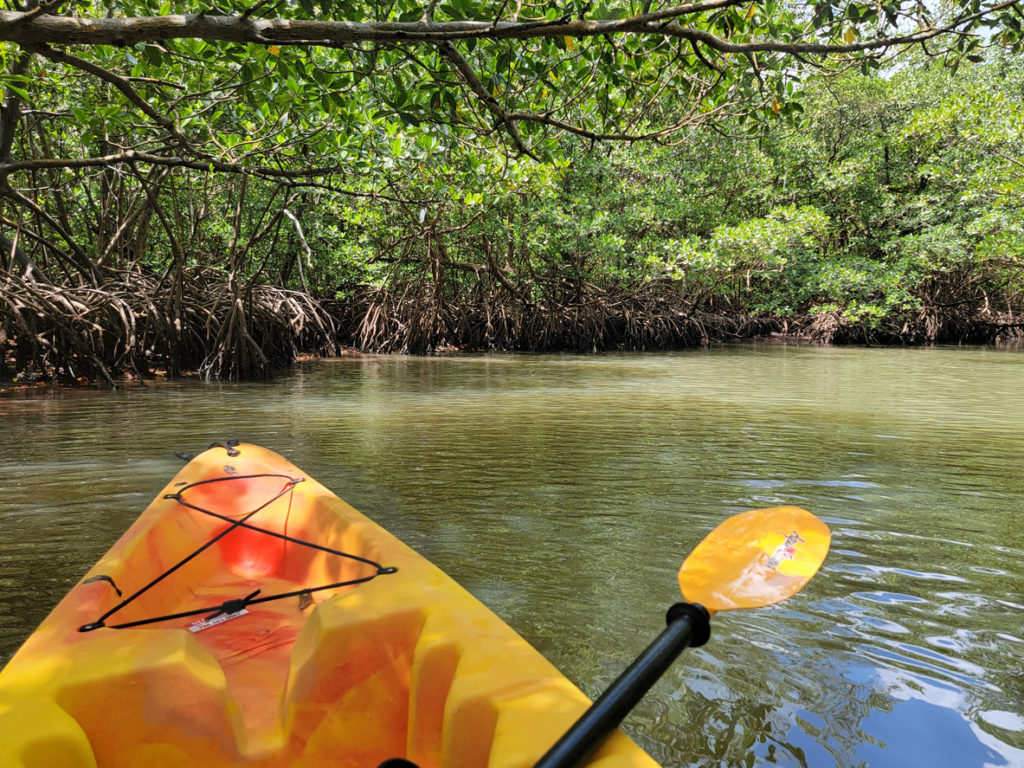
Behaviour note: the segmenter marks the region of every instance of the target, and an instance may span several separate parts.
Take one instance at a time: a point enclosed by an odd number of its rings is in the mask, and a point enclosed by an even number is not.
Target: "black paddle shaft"
[[[584,714],[538,762],[534,768],[574,768],[614,730],[681,653],[688,647],[698,647],[704,644],[710,636],[710,616],[705,608],[697,604],[681,603],[672,606],[667,613],[667,627],[648,647],[611,685]]]

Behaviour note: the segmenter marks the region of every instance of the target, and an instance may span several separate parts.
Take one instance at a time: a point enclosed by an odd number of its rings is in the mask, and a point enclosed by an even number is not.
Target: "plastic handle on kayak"
[[[614,730],[681,653],[688,647],[700,647],[710,638],[710,614],[699,604],[679,603],[672,606],[667,613],[667,627],[629,667],[611,685],[584,714],[536,764],[535,768],[574,768]]]

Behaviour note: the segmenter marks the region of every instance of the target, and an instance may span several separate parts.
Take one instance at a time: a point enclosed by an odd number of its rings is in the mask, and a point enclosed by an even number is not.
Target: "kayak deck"
[[[54,610],[0,674],[0,764],[18,766],[212,766],[376,766],[388,758],[405,757],[423,768],[531,766],[589,704],[585,696],[508,626],[433,565],[276,454],[252,445],[211,448],[189,463],[112,548]],[[651,767],[655,762],[619,732],[595,754],[593,765]],[[219,606],[248,597],[211,619]],[[187,616],[143,623],[171,614],[193,613]],[[105,625],[85,632],[78,628],[98,623]]]

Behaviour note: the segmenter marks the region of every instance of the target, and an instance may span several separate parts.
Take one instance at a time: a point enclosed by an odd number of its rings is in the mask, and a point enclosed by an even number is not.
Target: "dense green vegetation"
[[[567,254],[557,272],[572,271],[601,286],[671,281],[681,297],[699,307],[785,320],[821,340],[986,341],[1015,334],[1022,286],[1024,162],[1024,71],[1018,58],[999,57],[956,74],[927,61],[911,61],[885,77],[846,76],[809,81],[802,120],[795,125],[780,123],[753,137],[700,133],[678,147],[655,149],[635,146],[577,156],[558,193],[547,196],[528,225],[534,257]]]
[[[259,377],[304,351],[330,351],[345,343],[365,350],[666,348],[778,332],[831,341],[991,341],[1017,335],[1021,286],[1024,73],[1016,53],[1022,33],[1017,4],[953,3],[939,16],[916,3],[884,5],[818,0],[799,7],[723,0],[664,8],[655,3],[334,3],[183,8],[133,1],[82,10],[72,29],[53,5],[0,16],[5,95],[0,120],[0,373],[70,380],[198,371],[210,377]]]

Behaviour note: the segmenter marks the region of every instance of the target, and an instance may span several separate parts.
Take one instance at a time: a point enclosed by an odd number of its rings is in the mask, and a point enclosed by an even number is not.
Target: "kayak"
[[[18,768],[72,768],[216,766],[347,766],[373,768],[397,758],[423,768],[531,767],[589,706],[587,697],[506,624],[438,568],[280,456],[251,444],[214,445],[187,463],[109,551],[62,600],[0,672],[0,765]],[[590,757],[590,765],[606,768],[653,768],[657,763],[618,730]]]

